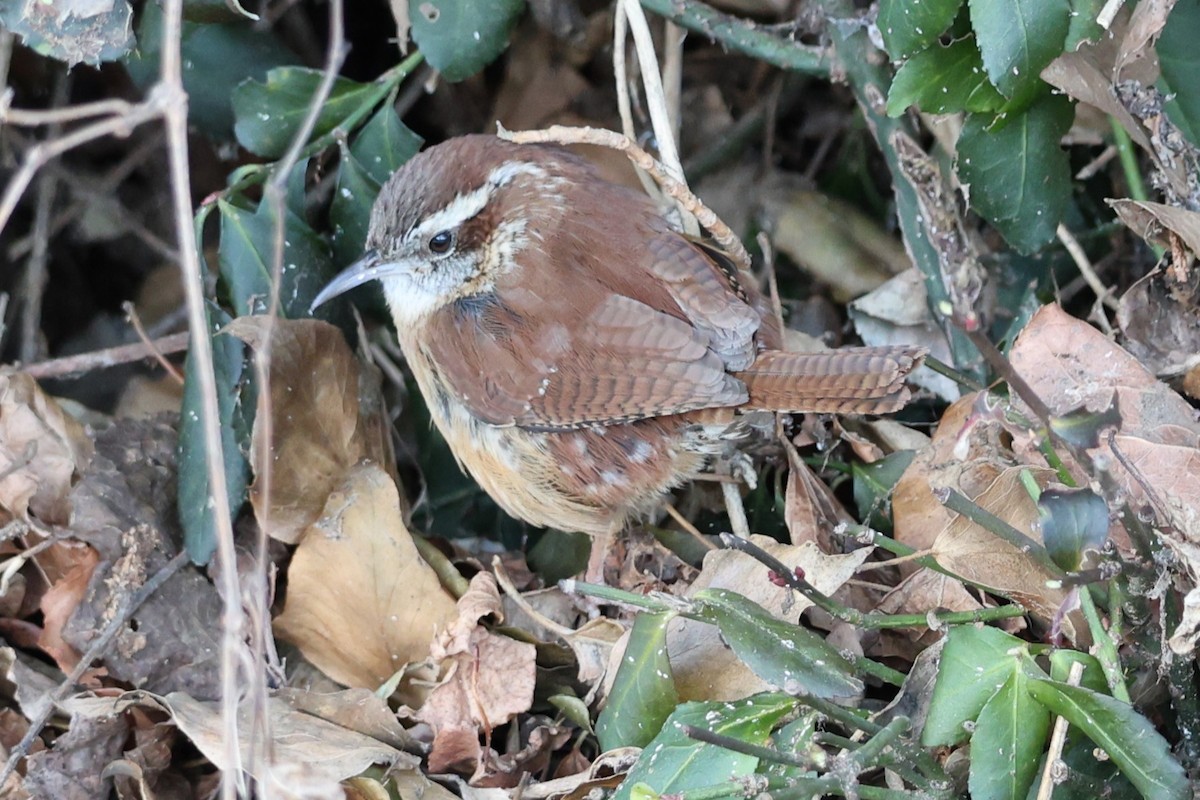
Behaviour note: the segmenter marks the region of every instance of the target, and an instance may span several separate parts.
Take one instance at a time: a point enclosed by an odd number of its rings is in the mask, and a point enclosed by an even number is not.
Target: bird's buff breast
[[[531,524],[603,536],[621,528],[631,518],[642,517],[654,511],[667,491],[697,476],[713,448],[708,438],[680,417],[667,417],[632,423],[559,432],[535,432],[512,426],[495,426],[477,419],[454,395],[435,368],[429,355],[410,337],[401,336],[401,344],[432,419],[461,465],[506,512]]]

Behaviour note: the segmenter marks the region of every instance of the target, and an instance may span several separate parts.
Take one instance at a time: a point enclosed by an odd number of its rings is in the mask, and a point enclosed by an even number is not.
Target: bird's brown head
[[[562,205],[554,201],[555,188],[564,180],[563,169],[580,168],[571,158],[550,148],[514,144],[486,134],[455,138],[421,152],[402,165],[383,186],[372,210],[364,258],[336,276],[314,301],[314,307],[365,282],[379,280],[397,325],[414,324],[445,304],[464,297],[489,292],[496,278],[515,264],[515,257],[531,240],[530,221],[536,216],[543,224]]]

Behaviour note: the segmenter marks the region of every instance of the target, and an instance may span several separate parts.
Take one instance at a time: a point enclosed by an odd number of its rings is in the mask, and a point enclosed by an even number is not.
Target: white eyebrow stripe
[[[487,178],[487,183],[497,186],[505,185],[518,176],[525,175],[540,178],[546,176],[546,172],[542,167],[527,161],[508,161],[493,169]]]
[[[493,192],[493,188],[489,183],[484,186],[456,197],[445,207],[426,218],[405,237],[406,241],[423,239],[425,236],[432,235],[444,230],[454,230],[463,223],[479,214],[487,204]]]

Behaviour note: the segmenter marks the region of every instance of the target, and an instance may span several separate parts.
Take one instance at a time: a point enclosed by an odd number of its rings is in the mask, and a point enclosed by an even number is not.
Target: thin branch
[[[238,666],[238,654],[244,645],[245,619],[232,528],[232,515],[225,472],[211,340],[191,204],[188,140],[188,99],[182,84],[181,59],[182,0],[167,0],[163,5],[160,83],[151,89],[147,103],[164,117],[177,246],[181,259],[192,347],[201,399],[200,412],[213,517],[216,528],[216,550],[218,565],[218,585],[223,604],[221,668],[223,763],[221,794],[224,800],[236,800],[241,779],[241,757],[238,732],[237,703],[242,687]]]
[[[157,354],[170,355],[187,349],[190,335],[187,331],[148,341],[118,346],[101,350],[34,363],[21,366],[22,371],[40,380],[53,378],[57,379],[74,377],[91,371],[108,368],[153,357]]]

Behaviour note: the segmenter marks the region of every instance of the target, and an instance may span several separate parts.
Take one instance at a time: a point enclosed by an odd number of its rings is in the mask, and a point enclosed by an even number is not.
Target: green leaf
[[[269,298],[274,248],[274,224],[266,202],[255,212],[248,211],[222,199],[218,204],[220,215],[219,263],[222,283],[226,288],[230,305],[239,315],[265,312]],[[324,241],[290,209],[285,207],[283,266],[281,273],[280,310],[284,317],[294,319],[306,316],[312,300],[334,273],[332,258]],[[324,305],[316,314],[320,317],[333,312]]]
[[[363,256],[369,224],[371,209],[381,185],[371,177],[360,163],[346,148],[342,148],[342,155],[336,186],[330,206],[330,222],[333,230],[332,239],[334,261],[339,268],[344,268]]]
[[[1014,653],[1024,653],[1025,642],[995,628],[964,625],[951,628],[941,655],[937,677],[921,742],[927,746],[958,745],[970,737],[965,724],[976,719],[986,704],[1004,685],[1016,667]]]
[[[1034,90],[1041,84],[1040,71],[1063,51],[1070,22],[1070,6],[1066,0],[969,0],[971,22],[988,76],[1004,96],[1012,98]]]
[[[1100,12],[1105,4],[1105,0],[1070,0],[1071,9],[1069,26],[1063,52],[1073,52],[1086,42],[1097,41],[1105,34],[1105,30],[1097,21]]]
[[[916,451],[904,450],[895,452],[870,464],[853,463],[852,470],[854,481],[854,494],[855,502],[861,517],[872,527],[885,533],[890,533],[892,529],[890,514],[890,494],[901,476],[911,463]]]
[[[382,186],[396,169],[419,151],[424,140],[404,125],[392,104],[388,102],[383,104],[380,108],[363,127],[350,147],[350,151],[368,175],[378,184]]]
[[[208,564],[216,546],[216,521],[213,508],[201,416],[201,394],[194,355],[189,351],[184,368],[185,378],[181,412],[178,452],[178,507],[185,548],[194,564]],[[229,505],[235,517],[245,497],[249,479],[249,465],[244,455],[249,445],[249,431],[236,423],[239,412],[237,392],[245,364],[244,344],[234,337],[215,333],[232,320],[215,304],[209,303],[207,311],[210,328],[214,333],[212,344],[223,461]]]
[[[629,800],[636,787],[645,785],[658,794],[682,792],[728,782],[732,777],[750,775],[758,765],[758,758],[713,745],[701,743],[686,736],[682,726],[690,726],[757,745],[766,744],[773,727],[795,708],[796,700],[783,695],[764,693],[736,703],[694,702],[681,705],[671,714],[654,740],[646,748],[611,800]]]
[[[742,595],[724,589],[707,589],[696,593],[693,598],[693,614],[696,618],[717,626],[723,638],[737,656],[759,677],[773,686],[790,693],[802,692],[822,698],[850,696],[862,691],[862,682],[852,675],[853,666],[820,636],[798,625],[779,620],[752,601]]]
[[[644,747],[658,734],[664,722],[679,704],[666,649],[666,629],[670,621],[677,615],[673,612],[640,613],[635,619],[624,655],[606,703],[597,721],[596,734],[602,751],[628,746]]]
[[[1029,681],[1027,689],[1033,697],[1052,712],[1065,718],[1099,746],[1145,798],[1156,800],[1185,800],[1192,796],[1189,783],[1182,767],[1173,755],[1169,745],[1148,720],[1128,704],[1080,686],[1042,679]]]
[[[525,6],[524,0],[424,0],[410,7],[411,28],[412,36],[430,64],[440,71],[445,79],[452,82],[460,81],[478,72],[500,55],[508,45],[509,36]]]
[[[888,53],[893,61],[900,61],[913,56],[937,42],[939,37],[949,28],[962,4],[962,0],[923,0],[917,3],[910,0],[880,0],[877,21],[877,25]]]
[[[283,45],[270,30],[260,30],[243,21],[238,23],[212,24],[183,23],[180,43],[182,80],[188,96],[189,122],[211,137],[227,140],[233,136],[234,115],[230,100],[235,87],[247,79],[262,80],[271,68],[298,61],[298,57]],[[125,59],[125,66],[135,84],[145,92],[158,80],[160,67],[162,12],[158,2],[143,4],[138,27],[138,47]]]
[[[1039,514],[1043,542],[1049,555],[1058,566],[1068,571],[1079,569],[1087,550],[1099,550],[1107,540],[1109,527],[1108,507],[1104,499],[1087,489],[1047,489],[1041,493],[1037,506]]]
[[[269,158],[278,158],[284,154],[307,116],[309,107],[323,77],[323,71],[301,67],[279,67],[268,71],[266,83],[251,79],[243,82],[233,91],[232,102],[235,118],[234,130],[239,143],[255,154]],[[357,111],[380,90],[375,86],[337,77],[309,138],[316,138],[332,130]]]
[[[989,130],[992,120],[989,115],[973,114],[968,117],[958,140],[958,173],[962,182],[970,186],[971,206],[996,227],[1013,247],[1022,252],[1030,252],[1052,241],[1071,192],[1068,157],[1058,144],[1073,120],[1073,106],[1065,97],[1046,96],[1022,114],[1017,114],[1001,131]]]
[[[1196,45],[1196,37],[1200,27],[1200,3],[1195,0],[1181,0],[1171,11],[1156,46],[1163,85],[1174,97],[1167,106],[1169,118],[1186,131],[1193,145],[1200,145],[1200,49]]]
[[[938,114],[962,111],[994,111],[1003,106],[1006,99],[990,84],[982,67],[982,62],[973,37],[964,37],[945,47],[935,44],[903,64],[897,72],[890,89],[887,104],[887,113],[891,116],[899,116],[911,105],[917,105],[921,111]]]
[[[1101,435],[1105,430],[1119,427],[1122,423],[1118,395],[1114,392],[1107,407],[1099,411],[1091,411],[1084,406],[1051,418],[1050,425],[1055,434],[1076,446],[1088,449],[1097,447],[1100,443]]]
[[[82,62],[93,65],[118,59],[130,50],[135,42],[131,26],[132,8],[128,0],[111,0],[107,3],[89,4],[89,13],[76,13],[69,4],[62,2],[20,2],[5,0],[0,2],[0,27],[21,36],[24,45],[41,55],[65,62],[69,67]]]
[[[1050,677],[1056,681],[1067,682],[1071,667],[1076,662],[1083,664],[1083,670],[1079,684],[1098,692],[1108,694],[1109,688],[1102,667],[1098,659],[1089,654],[1067,649],[1054,649],[1050,655]]]
[[[1029,695],[1026,689],[1029,678],[1022,669],[1013,669],[1004,684],[986,703],[978,716],[974,733],[971,738],[971,760],[969,778],[970,797],[974,800],[1023,800],[1038,773],[1040,755],[1044,748],[1050,724],[1050,713]]]

